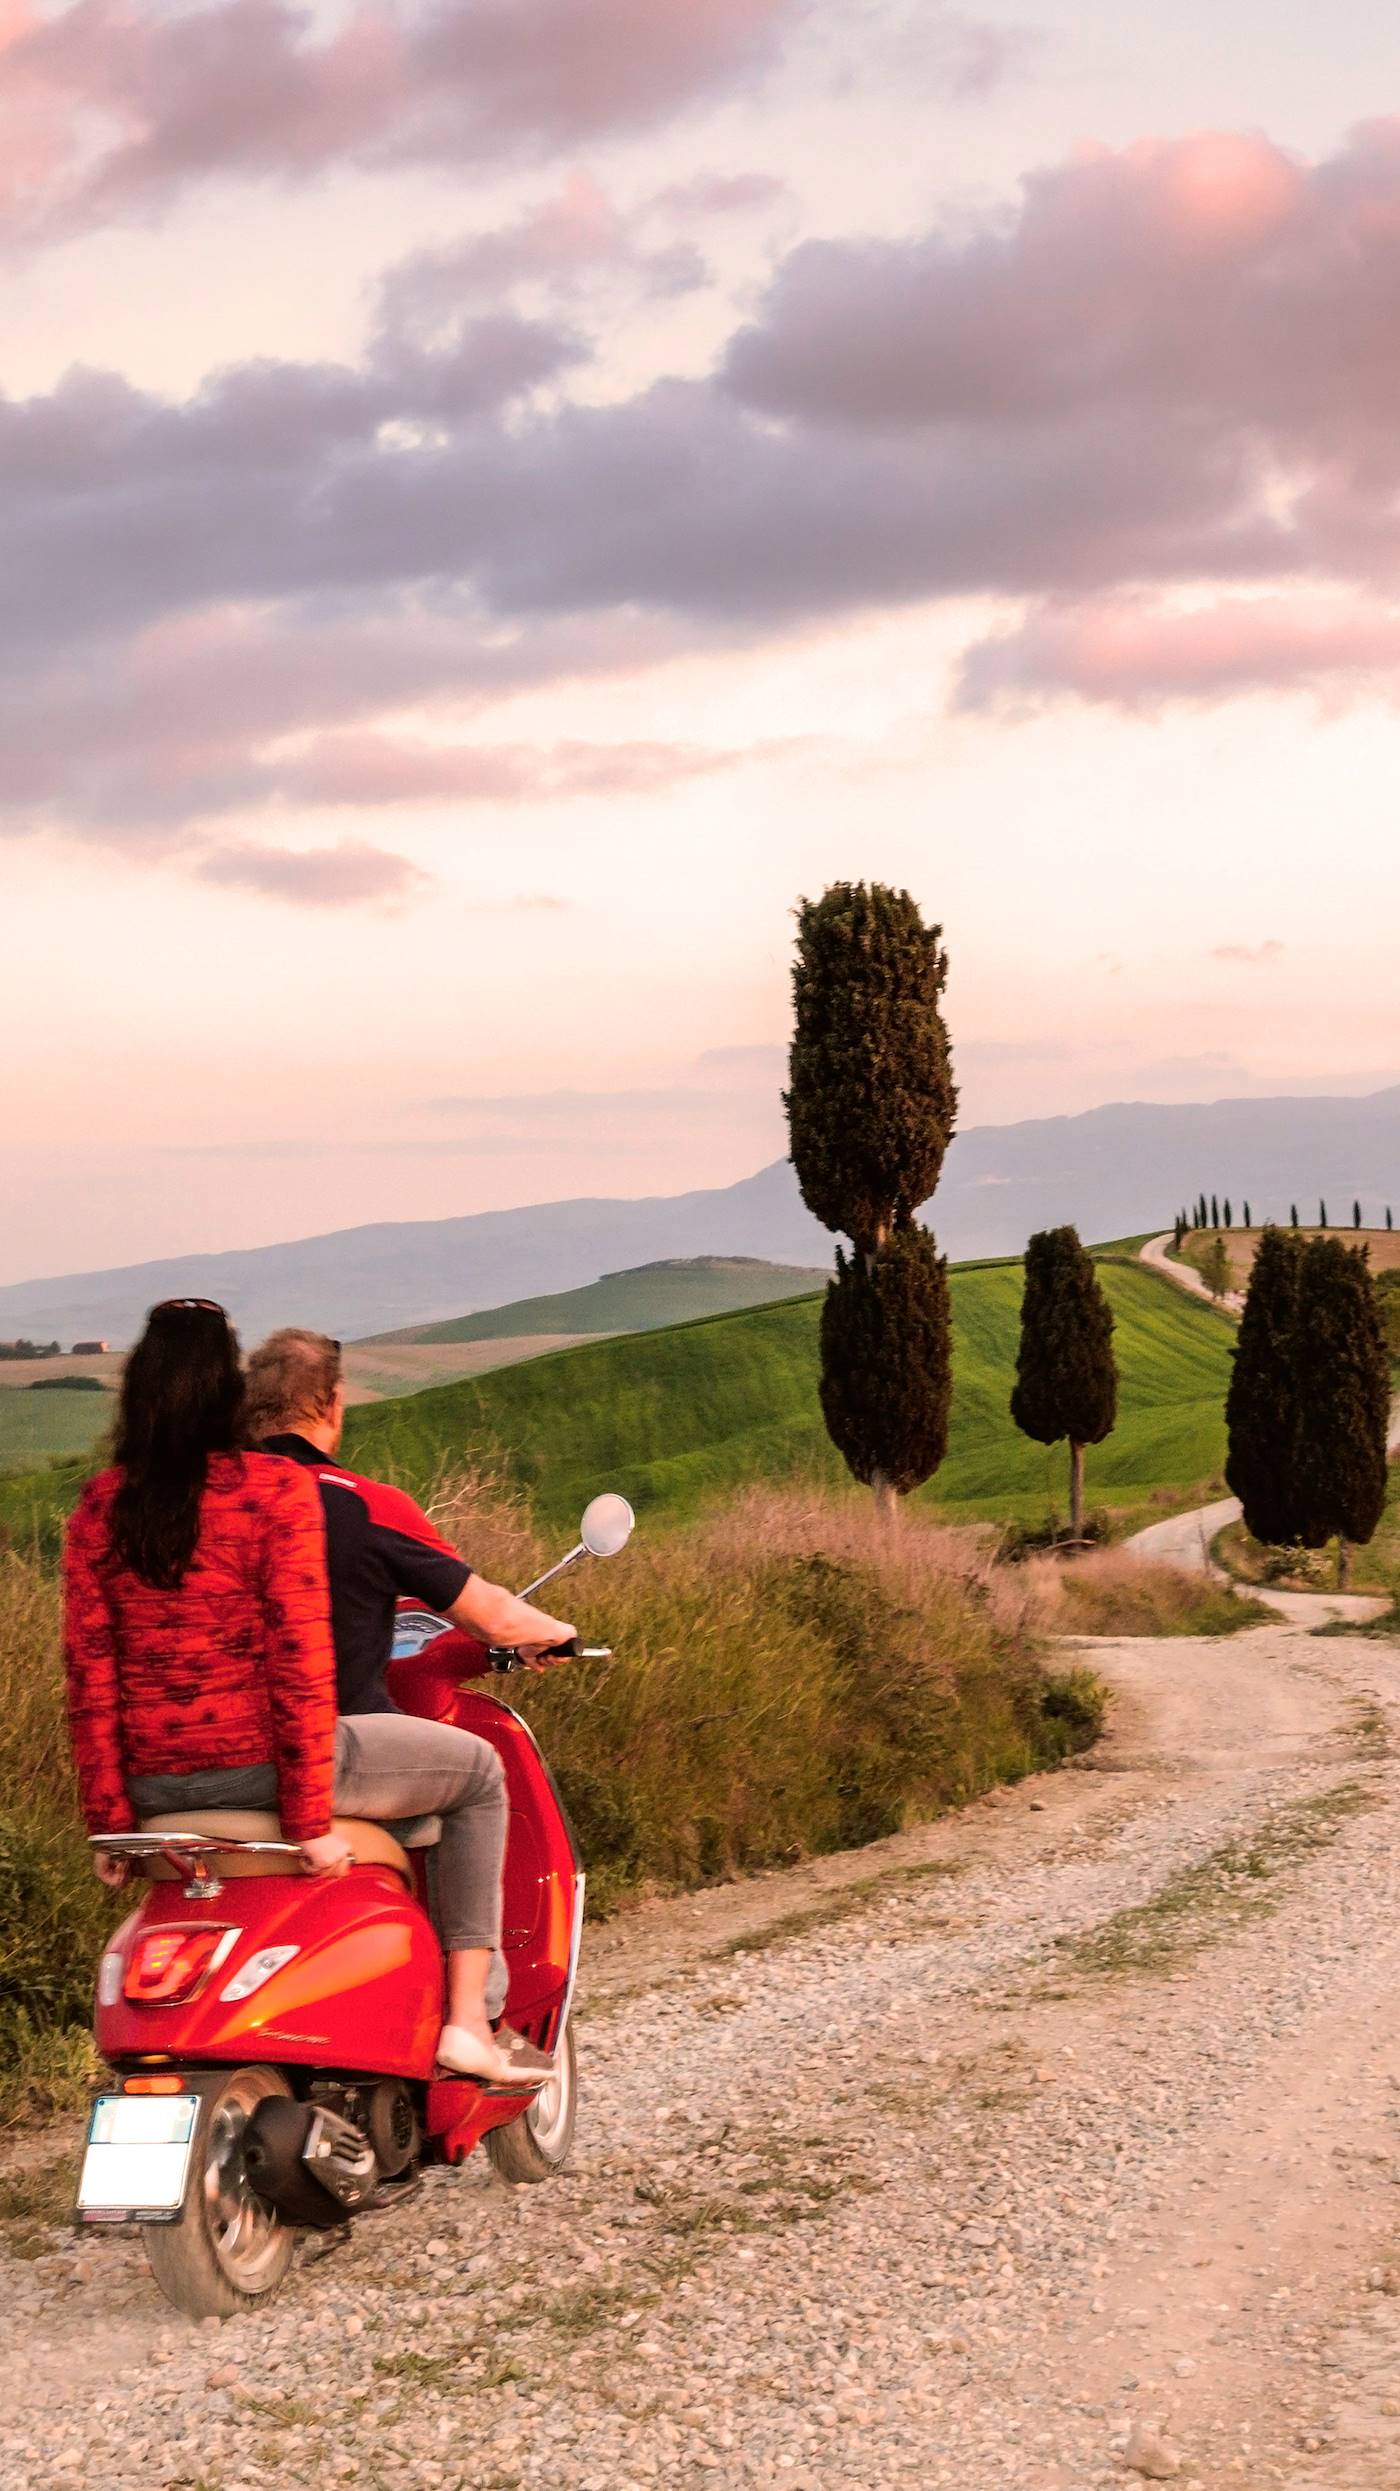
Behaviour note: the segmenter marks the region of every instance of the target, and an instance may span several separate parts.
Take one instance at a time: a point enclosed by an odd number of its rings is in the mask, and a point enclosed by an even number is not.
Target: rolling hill
[[[473,1457],[498,1460],[529,1492],[541,1516],[561,1532],[570,1529],[589,1493],[604,1485],[627,1493],[643,1516],[681,1518],[710,1497],[754,1478],[803,1472],[841,1477],[816,1401],[818,1300],[809,1298],[596,1343],[351,1413],[346,1460],[423,1490],[442,1471]],[[1119,1427],[1089,1458],[1090,1502],[1140,1504],[1159,1489],[1183,1490],[1215,1475],[1223,1456],[1223,1408],[1233,1330],[1226,1320],[1141,1268],[1109,1260],[1102,1273],[1115,1313],[1122,1388]],[[1018,1434],[1008,1415],[1023,1280],[1019,1262],[951,1271],[955,1344],[954,1409],[949,1457],[925,1496],[958,1515],[1031,1518],[1064,1501],[1064,1449],[1045,1451]]]
[[[499,1462],[527,1491],[549,1527],[569,1531],[588,1495],[604,1484],[629,1494],[644,1519],[682,1518],[703,1503],[752,1479],[805,1473],[835,1481],[845,1475],[825,1435],[816,1399],[818,1298],[813,1296],[626,1336],[604,1338],[349,1412],[346,1461],[426,1492],[440,1473],[476,1458]],[[1227,1319],[1136,1264],[1110,1253],[1101,1266],[1116,1318],[1121,1387],[1119,1428],[1088,1457],[1089,1502],[1133,1507],[1160,1491],[1181,1494],[1216,1476],[1223,1457],[1223,1409],[1233,1328]],[[1008,1418],[1022,1279],[1019,1262],[964,1266],[950,1272],[955,1332],[955,1390],[949,1455],[925,1497],[958,1517],[1035,1519],[1064,1502],[1064,1448],[1045,1451],[1021,1436]],[[23,1541],[36,1534],[51,1545],[84,1470],[76,1463],[0,1479],[0,1527]]]
[[[711,1256],[657,1261],[633,1270],[609,1273],[579,1289],[526,1299],[443,1322],[408,1327],[353,1345],[362,1352],[397,1343],[431,1346],[547,1335],[583,1335],[639,1332],[810,1293],[825,1286],[826,1270],[777,1264],[755,1258]]]
[[[601,1275],[668,1258],[751,1256],[792,1265],[828,1265],[831,1241],[803,1209],[789,1164],[782,1160],[733,1186],[633,1201],[585,1199],[432,1221],[389,1221],[237,1252],[192,1254],[110,1270],[15,1282],[0,1287],[0,1336],[133,1338],[148,1305],[170,1294],[210,1295],[227,1304],[247,1337],[284,1322],[309,1322],[349,1340],[458,1317],[480,1308],[583,1287]],[[931,1215],[942,1245],[955,1259],[1016,1252],[1036,1228],[1073,1220],[1084,1236],[1113,1236],[1168,1225],[1180,1203],[1217,1189],[1271,1217],[1324,1195],[1335,1207],[1359,1197],[1368,1220],[1400,1197],[1400,1087],[1363,1097],[1257,1097],[1188,1105],[1114,1104],[1077,1115],[966,1129],[953,1139]]]

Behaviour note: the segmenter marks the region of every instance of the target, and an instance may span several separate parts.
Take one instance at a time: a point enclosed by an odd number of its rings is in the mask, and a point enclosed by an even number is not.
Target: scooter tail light
[[[232,1948],[239,1931],[221,1926],[180,1925],[146,1931],[137,1941],[128,1960],[123,1986],[124,1998],[133,2003],[166,2005],[184,2003],[195,1997]]]

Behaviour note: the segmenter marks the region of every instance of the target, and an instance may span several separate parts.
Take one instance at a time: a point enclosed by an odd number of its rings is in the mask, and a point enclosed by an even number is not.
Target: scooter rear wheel
[[[484,2140],[487,2153],[499,2175],[511,2183],[533,2183],[549,2178],[563,2165],[573,2140],[577,2103],[577,2071],[573,2034],[570,2026],[557,2054],[557,2073],[514,2120],[488,2131]]]
[[[249,2118],[263,2099],[290,2095],[290,2087],[276,2069],[250,2065],[207,2081],[197,2121],[184,2216],[177,2224],[143,2226],[147,2256],[158,2287],[174,2306],[192,2318],[227,2317],[267,2302],[280,2287],[292,2262],[297,2236],[250,2187],[243,2155],[243,2136]]]

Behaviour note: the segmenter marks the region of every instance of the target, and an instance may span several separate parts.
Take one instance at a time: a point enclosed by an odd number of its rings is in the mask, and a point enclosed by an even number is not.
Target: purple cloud
[[[0,206],[16,239],[74,231],[124,215],[157,213],[196,184],[224,175],[305,180],[336,164],[446,164],[540,154],[651,126],[727,89],[768,57],[799,12],[800,0],[418,0],[398,15],[361,0],[335,32],[322,31],[316,11],[284,0],[216,0],[169,14],[121,0],[77,0],[54,16],[23,0],[0,37],[5,69],[0,111]]]
[[[631,396],[570,404],[558,385],[586,350],[569,326],[477,309],[471,264],[399,272],[362,365],[248,363],[174,403],[104,373],[75,372],[44,397],[0,403],[0,798],[12,823],[58,820],[152,845],[249,805],[497,800],[667,783],[728,759],[639,745],[527,755],[464,741],[461,713],[521,685],[654,663],[682,649],[742,643],[867,607],[985,593],[1031,601],[1019,624],[968,652],[959,695],[966,705],[1077,693],[1138,704],[1288,682],[1393,682],[1400,657],[1400,449],[1390,397],[1400,333],[1400,123],[1362,131],[1334,159],[1304,167],[1257,139],[1211,138],[1084,157],[1028,183],[1019,214],[975,234],[799,248],[712,378],[665,380]],[[547,265],[577,228],[586,251],[634,243],[600,195],[579,194],[563,229],[527,219],[485,240],[517,269]],[[440,710],[430,735],[405,734],[403,710]]]
[[[353,841],[320,850],[287,850],[237,842],[208,848],[194,863],[198,878],[221,886],[241,888],[308,907],[398,903],[420,894],[432,879],[404,856]]]

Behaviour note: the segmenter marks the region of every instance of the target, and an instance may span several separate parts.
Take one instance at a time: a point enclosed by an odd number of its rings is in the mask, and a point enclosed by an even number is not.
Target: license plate
[[[195,2094],[159,2096],[102,2096],[94,2104],[77,2199],[78,2218],[96,2222],[126,2219],[175,2219],[182,2207],[199,2103]]]

